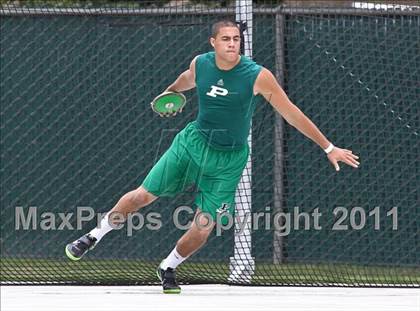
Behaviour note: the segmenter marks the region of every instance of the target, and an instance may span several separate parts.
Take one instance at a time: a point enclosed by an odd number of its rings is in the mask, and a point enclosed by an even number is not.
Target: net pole
[[[284,167],[284,122],[282,117],[276,113],[275,117],[274,138],[274,146],[275,150],[274,161],[274,205],[273,214],[284,212],[284,199],[283,201],[284,191],[283,175]],[[275,16],[276,42],[276,77],[281,86],[284,88],[285,80],[284,74],[285,70],[285,52],[284,47],[285,15],[278,9]],[[273,243],[273,263],[278,264],[283,263],[285,259],[284,256],[284,241],[283,236],[279,230],[274,230]]]
[[[248,137],[250,153],[249,157],[238,187],[235,198],[235,220],[234,255],[230,259],[230,272],[228,281],[234,283],[250,283],[255,269],[255,262],[251,252],[252,248],[251,225],[252,219],[251,215],[252,201],[252,191],[251,187],[252,167],[251,157],[252,151],[252,127]],[[252,0],[236,0],[236,22],[240,23],[243,30],[243,52],[245,56],[252,58]]]

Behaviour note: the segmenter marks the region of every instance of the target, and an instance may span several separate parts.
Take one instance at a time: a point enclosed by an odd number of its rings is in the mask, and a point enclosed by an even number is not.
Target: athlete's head
[[[213,24],[212,29],[212,33],[210,39],[210,43],[213,47],[217,55],[221,58],[227,62],[233,62],[237,61],[240,50],[240,45],[241,41],[240,32],[239,26],[234,22],[228,20],[224,20]]]

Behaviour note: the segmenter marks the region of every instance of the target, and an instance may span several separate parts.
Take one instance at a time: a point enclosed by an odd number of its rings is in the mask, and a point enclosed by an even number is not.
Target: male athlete
[[[355,168],[359,166],[358,157],[348,150],[335,147],[305,115],[290,101],[271,72],[244,56],[240,56],[240,31],[236,23],[229,21],[223,21],[213,24],[210,42],[215,51],[196,56],[192,61],[188,70],[182,73],[165,91],[182,92],[196,87],[199,99],[199,112],[196,120],[188,124],[174,139],[173,143],[151,170],[140,187],[123,195],[110,212],[102,219],[99,227],[66,246],[66,255],[73,260],[78,260],[98,243],[106,233],[112,230],[117,221],[112,216],[117,213],[126,220],[128,214],[148,205],[161,196],[172,196],[183,190],[186,185],[195,184],[199,191],[195,199],[197,214],[189,230],[181,237],[172,251],[158,267],[157,274],[162,283],[164,293],[179,293],[180,289],[175,278],[175,270],[179,264],[204,245],[217,220],[221,221],[220,213],[233,213],[235,192],[249,154],[247,139],[255,106],[255,95],[260,94],[282,115],[285,120],[321,147],[337,171],[339,170],[338,162],[343,162]],[[201,211],[208,213],[214,221],[199,216]]]

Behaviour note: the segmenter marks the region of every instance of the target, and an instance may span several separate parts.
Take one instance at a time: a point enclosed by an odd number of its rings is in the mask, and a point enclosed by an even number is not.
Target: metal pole
[[[282,212],[284,208],[284,199],[283,201],[284,191],[283,175],[284,167],[284,122],[281,116],[276,112],[274,130],[274,145],[275,149],[274,162],[274,203],[273,214]],[[285,15],[279,12],[277,12],[275,17],[276,49],[276,65],[275,74],[280,85],[284,88],[285,80],[285,56],[284,47]],[[283,236],[276,230],[274,230],[273,245],[273,263],[278,264],[284,262],[284,245]]]
[[[228,281],[232,283],[240,283],[245,284],[250,283],[255,269],[255,261],[251,254],[252,246],[251,228],[252,222],[251,212],[252,210],[252,190],[251,186],[252,168],[251,156],[252,152],[252,128],[248,137],[250,152],[248,161],[241,178],[237,191],[235,199],[235,223],[234,254],[230,259],[230,272]],[[252,58],[252,0],[236,0],[236,22],[246,22],[246,28],[243,33],[244,41],[244,55]],[[242,230],[240,224],[244,224]]]

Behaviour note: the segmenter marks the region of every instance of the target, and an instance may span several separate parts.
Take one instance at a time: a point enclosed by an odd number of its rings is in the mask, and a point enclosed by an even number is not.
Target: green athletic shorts
[[[170,147],[153,167],[141,185],[149,192],[156,196],[173,196],[183,191],[188,187],[195,184],[197,188],[195,203],[198,208],[211,215],[214,221],[219,221],[226,226],[229,219],[225,213],[229,213],[233,219],[234,212],[235,192],[248,158],[249,152],[248,144],[238,150],[218,150],[208,144],[205,137],[199,131],[193,121],[176,135]]]

